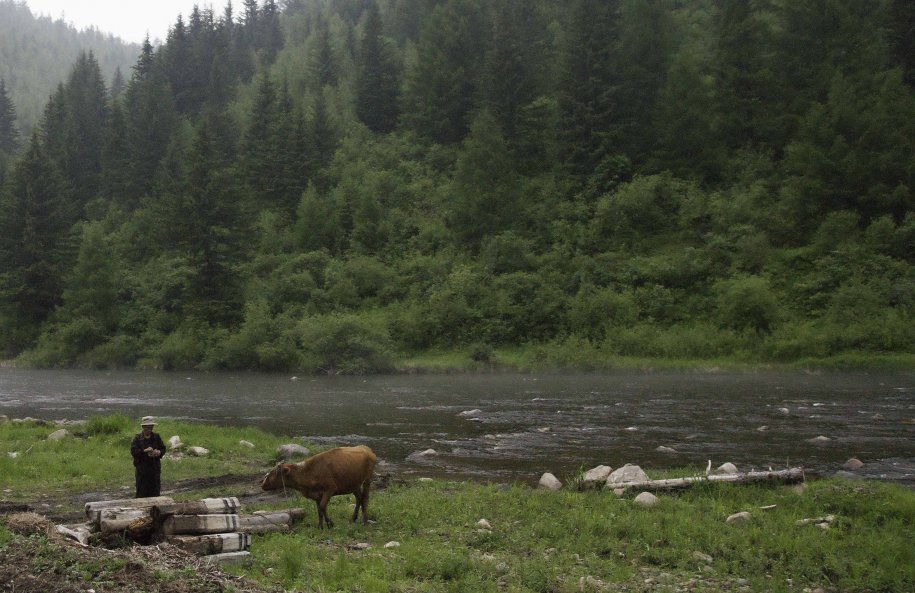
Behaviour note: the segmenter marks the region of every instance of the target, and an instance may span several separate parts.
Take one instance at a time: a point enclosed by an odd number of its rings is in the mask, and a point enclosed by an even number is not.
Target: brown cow
[[[305,497],[314,500],[317,504],[319,527],[323,529],[325,520],[329,528],[333,527],[333,523],[327,513],[327,504],[332,496],[343,494],[354,494],[357,502],[351,521],[356,522],[361,507],[363,526],[367,521],[367,506],[370,484],[376,462],[376,454],[367,446],[335,448],[315,455],[299,463],[278,463],[265,477],[262,483],[262,490],[272,490],[289,488],[297,490]]]

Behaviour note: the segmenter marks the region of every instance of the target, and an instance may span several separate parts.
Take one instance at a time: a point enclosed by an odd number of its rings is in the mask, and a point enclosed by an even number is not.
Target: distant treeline
[[[94,53],[81,53],[65,83],[55,90],[33,135],[11,143],[6,135],[16,107],[0,92],[0,157],[6,163],[0,207],[0,352],[28,364],[363,372],[387,370],[402,357],[430,351],[455,351],[485,362],[505,348],[647,357],[785,361],[850,353],[915,353],[915,4],[906,0],[797,2],[785,0],[293,0],[243,1],[238,14],[198,8],[175,22],[162,48],[145,44],[126,81],[107,86]]]

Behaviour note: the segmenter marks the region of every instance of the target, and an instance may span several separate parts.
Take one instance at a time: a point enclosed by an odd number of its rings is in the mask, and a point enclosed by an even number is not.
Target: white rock
[[[693,554],[693,558],[702,562],[706,564],[712,564],[715,560],[709,555],[699,551],[695,551]]]
[[[634,498],[634,503],[646,507],[652,507],[658,504],[659,500],[658,497],[649,492],[643,492]]]
[[[631,427],[626,427],[624,430],[632,432],[637,431],[638,431],[638,427],[634,426],[629,426]]]
[[[242,446],[249,448],[255,448],[254,444],[246,440],[240,440],[239,443]]]
[[[388,549],[400,547],[401,544],[397,541],[390,541],[384,544],[384,548]]]
[[[744,512],[740,512],[730,515],[726,520],[726,524],[742,524],[751,521],[751,514],[745,511]]]
[[[590,575],[580,577],[578,587],[579,591],[602,591],[606,588],[606,584],[601,580]]]
[[[168,439],[169,447],[172,449],[178,449],[184,446],[184,443],[181,442],[180,436],[174,435]]]
[[[536,429],[537,432],[542,433],[547,433],[551,432],[551,428],[549,427],[540,427]]]
[[[562,483],[551,473],[547,472],[542,475],[538,483],[538,488],[545,489],[553,491],[559,491],[562,487]]]
[[[59,441],[67,437],[70,433],[65,429],[60,429],[55,431],[48,436],[48,440],[55,441]]]
[[[733,474],[740,473],[738,469],[732,462],[727,462],[717,467],[714,473],[719,475],[726,474]]]
[[[831,439],[828,437],[821,435],[818,436],[808,440],[810,441],[808,442],[815,443],[822,443],[829,442]]]
[[[293,457],[306,457],[310,455],[310,450],[299,444],[290,443],[279,446],[276,451],[280,458],[285,459],[289,459]]]
[[[664,446],[660,446],[656,448],[657,453],[658,452],[670,454],[676,454],[679,452],[674,449],[670,447]]]
[[[858,459],[853,457],[847,460],[843,465],[843,469],[850,471],[855,471],[860,469],[864,467],[864,463]]]
[[[606,482],[607,479],[612,471],[613,471],[611,467],[603,465],[599,465],[584,473],[582,477],[582,483],[586,486],[592,486],[598,483]]]
[[[201,457],[208,455],[211,452],[207,449],[202,447],[197,446],[193,446],[188,448],[188,454],[192,456]]]
[[[483,412],[479,409],[473,409],[471,410],[463,411],[458,414],[458,416],[468,418],[480,416]]]
[[[627,464],[622,467],[612,472],[608,477],[605,485],[610,488],[617,484],[632,482],[639,482],[648,481],[650,477],[637,465]]]
[[[477,525],[484,529],[486,529],[491,530],[492,528],[491,524],[485,518],[481,518],[477,523]]]
[[[421,477],[417,479],[420,482],[433,482],[433,478],[427,477]]]
[[[790,414],[790,410],[789,409],[785,407],[782,407],[777,409],[782,415],[786,415],[786,416]]]
[[[761,425],[763,426],[759,426],[756,430],[759,432],[765,432],[769,430],[769,427],[766,425]]]
[[[14,459],[18,457],[19,453],[16,451],[12,451],[7,453],[8,457]]]
[[[348,547],[353,550],[362,551],[367,550],[371,548],[371,544],[364,542],[359,542],[352,545]]]

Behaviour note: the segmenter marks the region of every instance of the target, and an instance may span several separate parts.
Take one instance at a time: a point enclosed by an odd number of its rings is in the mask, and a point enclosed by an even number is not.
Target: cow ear
[[[282,471],[284,475],[289,475],[291,471],[291,467],[287,464],[284,464],[280,467],[282,467]]]

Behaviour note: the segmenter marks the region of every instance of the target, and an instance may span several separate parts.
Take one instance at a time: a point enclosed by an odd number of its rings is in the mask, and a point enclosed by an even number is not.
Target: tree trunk
[[[236,497],[230,497],[228,498],[209,498],[198,501],[173,503],[169,504],[160,504],[152,507],[152,516],[159,520],[163,520],[170,515],[196,515],[219,514],[236,514],[240,509],[241,505]]]
[[[750,483],[773,482],[788,484],[804,481],[804,473],[803,468],[798,467],[777,471],[765,471],[691,477],[620,483],[607,486],[615,490],[625,490],[636,489],[644,491],[651,491],[681,489],[700,484],[721,482],[730,483]]]
[[[171,497],[161,496],[156,497],[113,500],[105,501],[89,502],[85,504],[85,512],[88,519],[94,522],[99,522],[101,510],[114,508],[123,509],[148,509],[156,505],[173,504],[174,500]]]
[[[250,547],[250,536],[243,533],[222,533],[196,536],[188,535],[167,536],[166,541],[189,552],[201,555],[208,555],[244,551]]]

